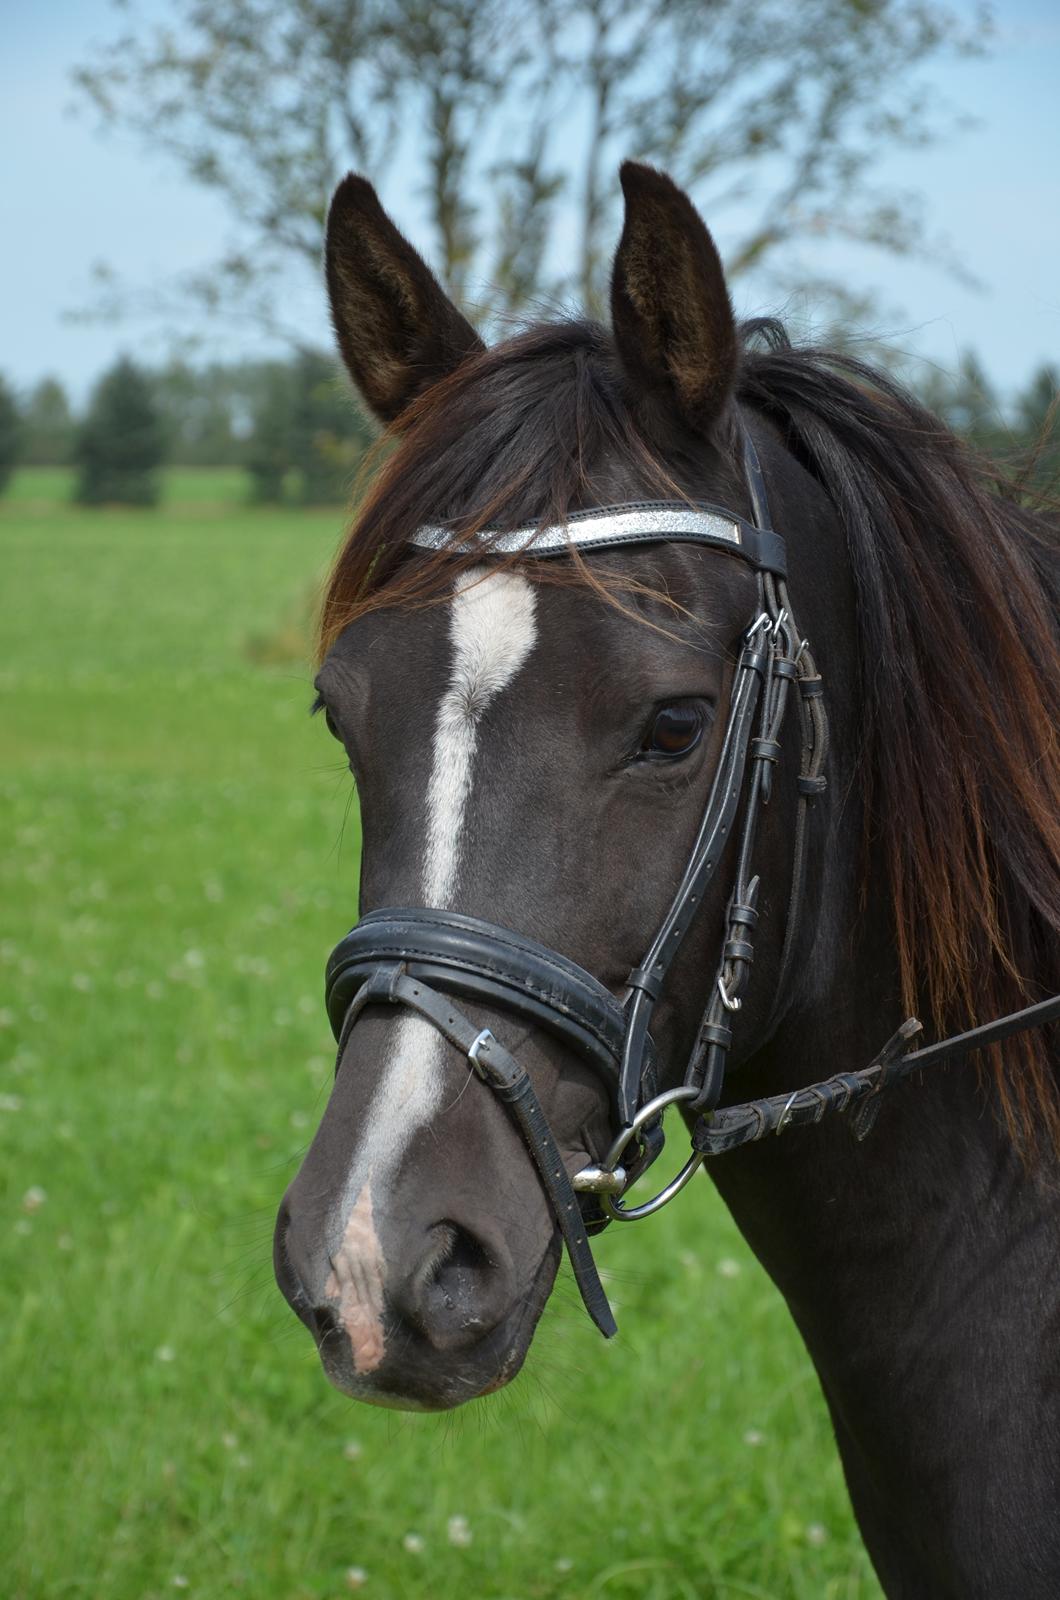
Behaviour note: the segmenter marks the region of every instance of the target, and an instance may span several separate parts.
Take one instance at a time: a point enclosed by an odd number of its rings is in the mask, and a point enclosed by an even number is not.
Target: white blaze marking
[[[432,772],[428,790],[428,828],[423,890],[425,906],[442,908],[450,904],[455,886],[481,716],[492,699],[509,683],[529,655],[536,638],[534,589],[525,578],[505,572],[483,577],[483,568],[472,568],[458,580],[451,613],[453,660],[449,687],[440,702],[434,739]]]
[[[456,888],[482,714],[526,662],[536,640],[534,587],[524,578],[508,571],[484,576],[484,568],[472,568],[457,581],[449,619],[453,653],[449,684],[438,706],[426,803],[427,814],[422,899],[426,907],[443,909],[451,903]],[[371,1372],[385,1354],[382,1316],[385,1264],[373,1219],[372,1190],[383,1196],[414,1133],[430,1121],[440,1104],[444,1088],[445,1041],[427,1021],[407,1012],[396,1021],[392,1053],[366,1117],[366,1136],[349,1174],[341,1204],[342,1231],[325,1293],[339,1302],[340,1317],[350,1339],[356,1372]]]

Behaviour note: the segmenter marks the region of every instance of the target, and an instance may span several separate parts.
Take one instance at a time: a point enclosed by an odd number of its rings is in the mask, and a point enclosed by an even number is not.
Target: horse
[[[1060,1591],[1060,1117],[1053,1001],[1060,984],[1060,571],[1054,522],[1003,489],[957,439],[889,377],[846,354],[792,346],[776,321],[736,324],[717,247],[691,201],[664,173],[625,163],[623,228],[613,263],[610,328],[578,318],[533,323],[488,349],[359,176],[342,181],[327,217],[325,268],[337,344],[358,392],[385,430],[377,467],[325,587],[315,705],[350,762],[362,816],[361,921],[328,964],[328,1009],[339,1041],[335,1081],[321,1124],[278,1212],[274,1262],[281,1291],[314,1336],[328,1378],[373,1405],[440,1410],[498,1390],[519,1372],[566,1244],[589,1312],[605,1334],[615,1331],[589,1243],[609,1220],[648,1213],[627,1191],[662,1147],[662,1111],[677,1104],[694,1149],[661,1204],[702,1164],[789,1307],[823,1387],[860,1532],[888,1597],[1053,1600]]]

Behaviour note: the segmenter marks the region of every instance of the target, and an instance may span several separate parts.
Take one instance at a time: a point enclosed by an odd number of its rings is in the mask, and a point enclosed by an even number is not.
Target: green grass
[[[237,506],[248,499],[249,477],[241,467],[189,468],[173,467],[162,472],[161,506],[166,509],[176,509],[185,516],[195,507]],[[15,472],[5,494],[4,503],[7,509],[20,508],[28,512],[39,511],[49,512],[59,506],[71,504],[77,476],[73,468],[25,467]],[[143,514],[135,509],[106,508],[90,513],[97,517],[136,517]]]
[[[685,1597],[871,1600],[879,1594],[856,1536],[815,1379],[782,1305],[705,1181],[650,1225],[610,1233],[598,1246],[622,1324],[619,1340],[605,1347],[562,1283],[514,1389],[450,1417],[408,1417],[355,1406],[326,1386],[310,1342],[272,1286],[269,1256],[273,1210],[325,1103],[332,1061],[320,996],[324,955],[354,916],[357,838],[347,779],[323,730],[307,718],[308,670],[300,663],[254,666],[246,645],[300,610],[336,539],[339,514],[211,509],[219,489],[188,474],[160,512],[77,512],[21,476],[0,510],[3,586],[0,668],[0,1060],[0,1308],[4,1446],[0,1456],[0,1593],[22,1600],[149,1600],[186,1592],[203,1600],[339,1600],[351,1567],[365,1570],[364,1594],[395,1600],[681,1600]],[[450,1518],[466,1517],[471,1545],[450,1542]]]

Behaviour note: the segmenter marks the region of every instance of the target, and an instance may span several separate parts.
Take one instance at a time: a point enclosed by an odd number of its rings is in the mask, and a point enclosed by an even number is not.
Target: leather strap
[[[478,1029],[448,997],[437,992],[421,979],[410,976],[403,963],[377,963],[353,998],[340,1032],[340,1046],[365,1006],[374,1002],[407,1006],[427,1020],[466,1057],[478,1076],[499,1094],[515,1118],[556,1217],[586,1310],[605,1337],[612,1337],[618,1330],[596,1267],[578,1201],[549,1126],[528,1074],[489,1030]]]
[[[501,926],[461,913],[424,908],[385,909],[368,913],[336,947],[328,961],[325,984],[325,1002],[340,1054],[351,1020],[351,1004],[378,964],[401,963],[408,974],[443,993],[499,1007],[547,1030],[594,1068],[605,1082],[616,1120],[619,1072],[628,1021],[622,1003],[595,978],[576,963],[532,939]],[[632,1182],[656,1159],[665,1144],[661,1120],[644,1128],[637,1156],[627,1167]],[[643,1100],[652,1099],[657,1091],[654,1041],[647,1033],[638,1070]],[[594,1232],[607,1225],[605,1214],[587,1215],[587,1226]]]
[[[604,1077],[611,1095],[615,1094],[626,1024],[621,1004],[594,976],[556,952],[512,930],[460,913],[422,908],[384,909],[367,914],[336,947],[328,961],[325,983],[326,1006],[336,1038],[346,1018],[351,1000],[377,963],[403,962],[410,973],[449,993],[509,1009],[556,1034]],[[654,1051],[649,1040],[648,1059],[650,1069]]]
[[[630,999],[627,1006],[627,1025],[619,1088],[619,1123],[630,1124],[639,1104],[652,1097],[642,1088],[642,1066],[654,1003],[702,901],[703,893],[727,845],[742,791],[748,749],[768,656],[759,639],[766,619],[763,613],[745,638],[731,692],[729,720],[704,817],[681,883],[642,963],[629,975]]]
[[[867,1067],[851,1073],[841,1073],[791,1093],[724,1108],[699,1118],[692,1131],[692,1149],[704,1155],[717,1155],[789,1128],[820,1123],[826,1115],[860,1106],[852,1126],[856,1137],[863,1139],[872,1128],[879,1102],[872,1098],[909,1074],[999,1042],[1013,1035],[1060,1019],[1060,994],[986,1024],[907,1054],[907,1046],[923,1029],[915,1018],[908,1019]]]

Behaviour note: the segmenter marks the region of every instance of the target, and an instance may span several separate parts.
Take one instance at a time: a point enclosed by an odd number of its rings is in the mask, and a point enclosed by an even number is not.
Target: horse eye
[[[342,743],[342,736],[334,719],[329,709],[325,707],[324,711],[325,723],[328,730],[332,737]]]
[[[661,708],[656,714],[641,747],[643,754],[676,757],[687,754],[698,744],[703,728],[703,717],[699,708],[692,705],[672,705]]]

